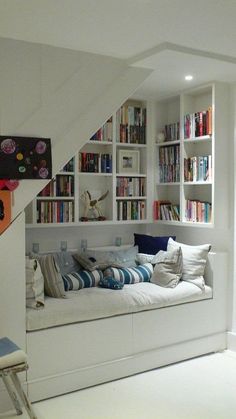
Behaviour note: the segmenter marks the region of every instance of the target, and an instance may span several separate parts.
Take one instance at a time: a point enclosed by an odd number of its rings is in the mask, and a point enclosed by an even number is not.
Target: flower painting
[[[47,138],[17,137],[19,136],[0,136],[0,179],[50,179],[52,176],[51,143],[51,139]]]

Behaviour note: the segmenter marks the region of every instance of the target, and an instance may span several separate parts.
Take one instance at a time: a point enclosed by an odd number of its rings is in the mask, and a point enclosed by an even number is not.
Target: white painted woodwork
[[[209,254],[209,261],[206,271],[206,282],[213,287],[213,299],[183,304],[159,309],[151,310],[80,323],[56,327],[27,333],[27,350],[31,367],[27,375],[30,399],[34,401],[53,396],[150,369],[202,354],[224,349],[226,345],[226,329],[227,325],[226,314],[227,260],[227,255],[223,253]]]

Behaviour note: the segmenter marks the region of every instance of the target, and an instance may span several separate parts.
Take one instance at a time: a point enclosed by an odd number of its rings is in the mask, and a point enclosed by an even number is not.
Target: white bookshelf
[[[165,125],[173,124],[179,122],[180,129],[179,134],[179,139],[169,140],[156,144],[156,167],[157,175],[156,179],[155,200],[169,202],[179,207],[179,221],[171,219],[161,219],[155,220],[155,223],[195,226],[202,227],[210,227],[214,225],[215,219],[215,141],[223,141],[219,138],[215,122],[215,113],[221,99],[225,99],[221,88],[221,95],[218,95],[218,103],[215,99],[216,91],[218,88],[217,84],[213,83],[208,85],[186,91],[178,96],[156,103],[156,110],[157,119],[156,124],[156,138],[158,138],[158,133],[164,131]],[[165,165],[160,166],[163,154],[168,152],[170,148],[174,151],[179,144],[180,161],[179,162],[180,176],[179,181],[175,181],[162,179],[162,171],[166,170],[168,175],[168,170],[173,170],[171,166]],[[206,122],[206,112],[211,108],[212,112],[211,133],[197,131],[195,136],[195,128],[187,134],[186,129],[187,125],[185,115],[189,115],[193,114],[202,117]],[[210,175],[203,176],[203,163],[205,171],[207,165],[211,166]],[[170,206],[163,204],[166,208],[162,218],[172,217],[168,213],[168,207],[170,212]],[[225,127],[226,122],[223,115],[218,114],[218,118],[223,119],[217,123]],[[201,119],[201,131],[209,131],[209,127],[204,125]],[[195,173],[191,179],[192,170]],[[195,115],[191,121],[195,120]],[[168,157],[166,160],[169,163]]]
[[[74,193],[72,197],[64,196],[37,196],[34,201],[30,204],[26,210],[26,228],[36,228],[80,226],[93,226],[144,223],[152,221],[148,219],[147,210],[147,194],[133,193],[129,196],[120,196],[119,191],[117,194],[117,184],[122,179],[128,179],[130,185],[141,181],[147,191],[147,135],[145,139],[145,143],[121,142],[120,135],[120,128],[118,119],[120,110],[112,116],[112,125],[109,126],[110,140],[90,140],[78,151],[77,155],[73,157],[74,161],[74,170],[69,172],[61,171],[60,176],[69,175],[73,177],[74,183]],[[73,220],[53,222],[39,222],[39,215],[38,215],[40,204],[46,212],[49,205],[54,205],[53,202],[63,203],[69,202],[73,202]],[[87,190],[90,192],[92,199],[98,199],[108,190],[107,198],[98,203],[105,218],[105,221],[92,220],[82,221],[84,206],[80,196]],[[139,167],[137,171],[131,173],[130,171],[119,171],[118,162],[120,150],[126,153],[138,152],[139,158]],[[82,164],[82,157],[90,156],[94,160],[94,155],[98,156],[99,166],[98,171],[86,171]],[[110,155],[112,160],[112,167],[109,173],[102,172],[101,166],[101,156]],[[127,110],[131,108],[146,108],[146,103],[134,101],[129,101],[124,104]],[[145,209],[140,209],[136,219],[134,219],[134,210],[136,204],[138,209],[142,205]],[[122,219],[119,219],[118,208],[122,208]],[[128,126],[127,131],[129,128],[129,120],[127,120]],[[129,118],[126,114],[125,118]]]

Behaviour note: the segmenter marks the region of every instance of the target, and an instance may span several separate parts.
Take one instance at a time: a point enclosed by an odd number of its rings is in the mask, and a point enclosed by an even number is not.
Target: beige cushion
[[[179,243],[170,238],[168,242],[167,250],[174,250],[180,246],[182,250],[183,258],[183,269],[182,280],[190,282],[198,286],[199,288],[204,289],[205,285],[204,277],[204,273],[208,254],[211,248],[211,244],[195,245],[197,246],[182,244],[184,243]]]
[[[160,286],[165,287],[174,288],[179,282],[181,278],[183,265],[182,258],[182,254],[181,247],[176,248],[176,249],[168,251],[159,251],[155,257],[155,263],[154,272],[151,281],[152,282]]]
[[[58,267],[52,254],[48,254],[40,257],[40,260],[39,258],[41,268],[44,278],[44,284],[45,294],[51,297],[59,298],[63,298],[65,297],[65,293],[63,280],[60,271],[59,267]]]
[[[43,276],[39,262],[35,259],[29,259],[27,256],[26,261],[26,306],[32,308],[38,309],[44,307],[44,280]]]
[[[103,270],[111,266],[119,268],[128,268],[136,266],[136,262],[135,261],[138,250],[138,246],[133,246],[129,248],[124,250],[123,249],[112,251],[103,251],[98,249],[94,250],[88,250],[85,252],[79,252],[73,255],[73,256],[79,263],[84,269],[91,271],[99,269]]]

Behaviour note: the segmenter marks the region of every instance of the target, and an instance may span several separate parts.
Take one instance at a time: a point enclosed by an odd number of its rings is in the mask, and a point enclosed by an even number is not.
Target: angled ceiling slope
[[[0,59],[2,64],[0,71],[0,87],[1,91],[0,110],[1,122],[0,126],[2,135],[15,135],[47,137],[52,138],[53,170],[53,175],[75,154],[88,139],[106,120],[135,90],[150,73],[150,70],[131,67],[123,60],[97,55],[11,40],[0,39]],[[13,213],[14,219],[47,183],[46,181],[32,181],[20,181],[20,187],[15,191]]]

